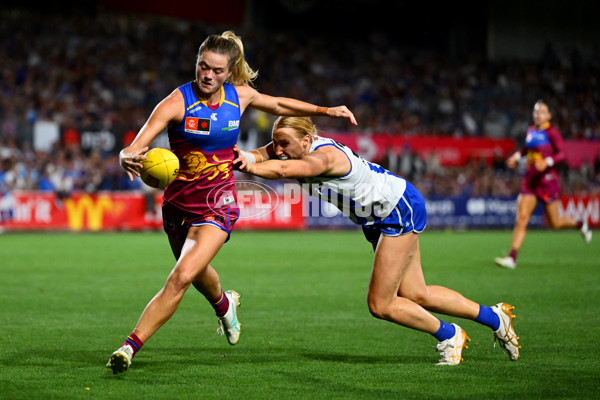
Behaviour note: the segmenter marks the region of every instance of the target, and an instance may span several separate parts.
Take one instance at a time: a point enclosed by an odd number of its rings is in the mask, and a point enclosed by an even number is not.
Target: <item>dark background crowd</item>
[[[360,29],[360,19],[351,35],[330,29],[315,30],[313,24],[267,24],[257,11],[244,17],[261,23],[235,25],[95,8],[31,10],[14,6],[1,6],[0,17],[0,194],[13,190],[53,190],[57,192],[115,190],[140,190],[140,181],[129,182],[118,164],[118,150],[129,144],[156,104],[176,87],[193,79],[197,48],[208,34],[219,34],[230,28],[243,38],[248,63],[260,73],[254,86],[263,93],[302,99],[318,105],[347,105],[354,113],[360,125],[351,127],[345,120],[321,118],[316,122],[321,131],[368,135],[374,134],[509,138],[521,147],[535,101],[541,97],[553,106],[554,121],[565,139],[600,141],[600,44],[562,46],[548,41],[531,57],[491,57],[479,41],[472,52],[465,46],[473,41],[463,38],[472,32],[458,30],[447,45],[430,45],[445,33],[434,32],[426,43],[380,29]],[[426,196],[492,195],[513,197],[519,190],[518,172],[508,171],[500,154],[491,163],[475,159],[460,167],[441,167],[434,154],[426,159],[406,148],[377,161],[413,181]],[[600,153],[594,163],[586,163],[576,170],[560,165],[564,193],[600,194]],[[249,110],[242,119],[240,140],[249,148],[267,143],[272,117]],[[59,137],[48,149],[35,149],[34,126],[38,121],[52,121],[59,129]],[[101,139],[108,132],[109,143],[88,140],[90,132]]]

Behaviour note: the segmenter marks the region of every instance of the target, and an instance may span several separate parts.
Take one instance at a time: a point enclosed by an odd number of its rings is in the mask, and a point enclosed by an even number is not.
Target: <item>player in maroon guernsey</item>
[[[518,253],[524,240],[528,222],[539,200],[543,203],[547,222],[552,229],[579,229],[586,243],[591,241],[592,234],[587,221],[577,221],[565,216],[559,216],[558,210],[561,192],[556,166],[560,162],[565,161],[565,147],[560,132],[551,123],[552,114],[546,102],[539,100],[534,104],[533,115],[534,124],[528,128],[524,147],[507,159],[507,166],[514,169],[521,158],[527,157],[527,168],[522,182],[521,191],[517,201],[517,211],[513,233],[510,253],[505,257],[497,257],[494,262],[499,266],[511,269],[516,268]]]
[[[178,87],[158,104],[131,144],[120,152],[120,163],[131,179],[138,175],[144,155],[155,138],[166,128],[171,149],[178,157],[180,164],[179,172],[175,180],[165,188],[163,208],[163,225],[173,253],[177,261],[163,287],[146,306],[133,330],[127,337],[121,347],[112,354],[107,365],[115,373],[126,372],[139,348],[174,314],[188,288],[192,286],[210,302],[219,318],[219,333],[225,334],[229,343],[233,345],[239,340],[241,325],[236,315],[240,296],[236,291],[223,291],[218,274],[210,264],[228,238],[239,216],[235,191],[235,178],[233,174],[234,147],[237,142],[241,116],[248,107],[276,115],[297,116],[315,116],[322,115],[345,118],[356,125],[354,114],[344,106],[326,108],[293,99],[263,95],[250,86],[257,75],[245,61],[242,40],[230,30],[220,35],[211,35],[202,43],[197,54],[195,79]],[[136,284],[135,277],[127,276],[121,282],[124,286]]]

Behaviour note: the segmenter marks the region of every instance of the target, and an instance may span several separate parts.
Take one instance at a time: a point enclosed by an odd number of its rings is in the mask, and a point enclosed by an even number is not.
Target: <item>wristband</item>
[[[318,114],[327,115],[328,111],[328,108],[326,107],[321,107],[317,106],[316,111]]]
[[[240,152],[245,159],[248,164],[252,164],[256,163],[256,158],[252,152],[248,151],[240,150]]]
[[[544,159],[548,167],[550,167],[554,166],[554,159],[551,157],[549,156]]]

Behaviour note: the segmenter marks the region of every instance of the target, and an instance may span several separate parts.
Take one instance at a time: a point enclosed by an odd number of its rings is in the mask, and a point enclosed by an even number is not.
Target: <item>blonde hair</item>
[[[258,72],[253,70],[245,60],[244,49],[241,37],[237,36],[233,31],[226,31],[221,35],[211,35],[200,45],[197,56],[197,61],[206,50],[208,51],[228,56],[229,60],[228,67],[232,72],[227,82],[236,86],[240,86],[250,84],[257,78]]]
[[[280,128],[290,128],[295,130],[297,134],[298,138],[302,138],[307,135],[309,135],[311,139],[318,133],[318,129],[310,117],[279,116],[275,121],[273,125],[273,131]]]

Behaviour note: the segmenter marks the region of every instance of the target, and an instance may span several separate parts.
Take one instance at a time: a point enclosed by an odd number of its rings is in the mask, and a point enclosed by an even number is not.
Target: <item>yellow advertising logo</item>
[[[209,162],[204,154],[200,152],[193,151],[183,157],[186,167],[185,169],[180,169],[177,179],[189,181],[198,179],[200,176],[212,173],[212,176],[208,177],[209,181],[215,179],[220,173],[223,174],[221,179],[225,179],[229,177],[230,171],[228,167],[229,160],[221,161],[214,154],[212,157],[215,163]]]
[[[67,212],[68,222],[70,229],[76,231],[81,231],[84,227],[85,216],[87,219],[87,228],[92,231],[97,231],[101,229],[105,212],[119,212],[123,205],[119,203],[115,204],[109,196],[98,196],[96,202],[90,195],[85,195],[77,199],[66,199],[65,204]]]

